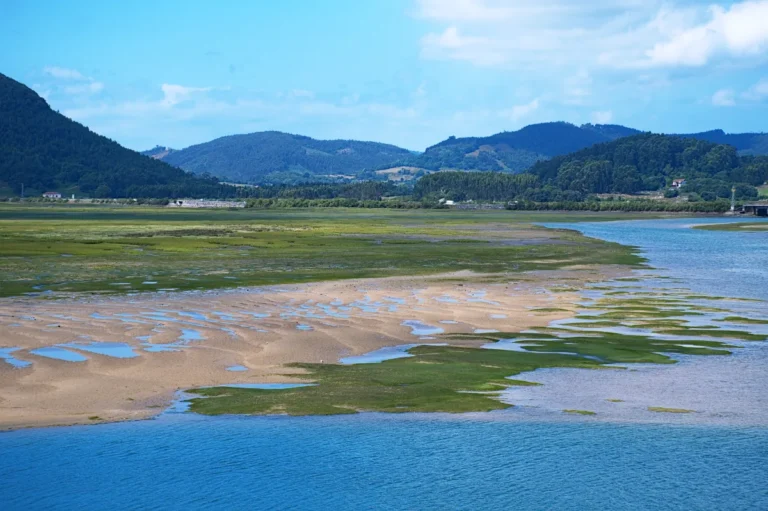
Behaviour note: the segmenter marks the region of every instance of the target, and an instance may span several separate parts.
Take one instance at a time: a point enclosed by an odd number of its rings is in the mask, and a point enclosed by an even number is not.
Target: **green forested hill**
[[[756,186],[762,185],[768,178],[768,157],[739,156],[736,147],[676,136],[641,134],[600,144],[569,154],[536,163],[528,172],[512,176],[495,172],[440,172],[423,177],[414,187],[414,195],[418,198],[430,196],[461,200],[506,200],[517,199],[539,202],[581,201],[594,194],[635,194],[639,192],[667,190],[675,178],[687,180],[680,192],[709,201],[731,197],[731,188],[735,186],[737,199],[749,199],[758,196]]]
[[[0,73],[0,183],[19,194],[23,182],[28,191],[40,192],[50,190],[78,193],[99,197],[221,197],[233,194],[234,189],[219,184],[216,179],[195,177],[177,168],[125,148],[52,110],[46,102],[30,88]]]
[[[597,130],[584,129],[568,123],[555,122],[531,125],[514,132],[503,132],[487,137],[450,138],[426,149],[425,152],[398,163],[404,165],[432,170],[449,169],[511,172],[515,173],[524,171],[540,160],[576,151],[589,146],[613,139]]]
[[[688,181],[685,189],[698,192],[711,192],[720,197],[728,197],[732,185],[757,186],[763,184],[768,177],[768,157],[739,156],[736,147],[677,136],[642,134],[594,146],[574,153],[538,163],[528,171],[539,178],[540,185],[584,194],[597,193],[630,193],[658,190],[670,185],[672,180],[682,178]]]
[[[195,173],[209,173],[230,181],[257,183],[277,183],[307,181],[317,181],[319,177],[339,175],[365,177],[367,172],[391,162],[406,158],[412,154],[408,150],[382,143],[345,140],[316,140],[308,137],[273,131],[228,136],[173,152],[162,160]]]
[[[488,137],[450,138],[429,148],[423,153],[389,166],[405,166],[421,168],[434,171],[447,169],[513,172],[522,172],[533,166],[536,162],[578,151],[594,145],[640,134],[638,130],[619,125],[600,125],[586,124],[579,127],[565,122],[553,122],[527,126],[518,131],[499,133]],[[693,134],[672,136],[697,139],[715,143],[733,145],[741,155],[768,155],[768,135],[759,133],[727,134],[720,130]]]
[[[735,147],[741,155],[768,155],[768,134],[760,133],[746,133],[730,134],[726,133],[722,130],[714,130],[705,132],[685,135],[680,136],[722,144],[726,144]]]

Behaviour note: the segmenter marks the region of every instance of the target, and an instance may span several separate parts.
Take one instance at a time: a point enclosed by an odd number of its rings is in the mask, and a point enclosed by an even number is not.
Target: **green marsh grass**
[[[141,207],[39,207],[0,204],[0,296],[11,296],[40,291],[64,292],[119,293],[164,289],[197,290],[358,278],[432,274],[468,270],[481,274],[502,274],[535,270],[551,270],[573,265],[599,264],[640,265],[643,261],[629,248],[588,238],[572,231],[543,229],[530,222],[552,220],[557,214],[495,212],[355,210],[181,210]],[[521,243],[533,237],[541,242],[536,244]],[[115,286],[115,282],[127,282],[128,286]]]

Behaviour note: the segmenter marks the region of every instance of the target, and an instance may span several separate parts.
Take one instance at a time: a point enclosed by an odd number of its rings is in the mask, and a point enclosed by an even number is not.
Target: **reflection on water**
[[[408,344],[396,346],[386,347],[358,356],[351,356],[340,359],[340,363],[346,365],[362,364],[379,363],[388,360],[412,357],[407,351],[418,346],[444,346],[447,344],[441,343],[433,343],[431,344],[422,343],[418,344]]]
[[[768,241],[768,233],[725,231],[712,231],[690,228],[694,225],[756,221],[764,224],[765,220],[749,218],[684,218],[657,220],[643,220],[565,224],[543,224],[550,227],[578,230],[588,236],[639,247],[642,254],[650,260],[651,265],[660,270],[659,274],[684,281],[686,287],[704,294],[768,300]]]
[[[766,334],[766,325],[729,322],[727,318],[737,316],[768,320],[768,308],[763,301],[708,300],[691,296],[684,306],[674,306],[683,327],[696,327],[700,331],[694,336],[681,332],[678,336],[655,332],[641,324],[636,326],[588,327],[587,332],[611,332],[632,335],[650,335],[662,340],[708,339],[722,341],[736,346],[729,357],[671,355],[678,363],[671,365],[631,364],[624,370],[598,372],[574,369],[542,369],[515,377],[544,384],[536,387],[512,387],[503,393],[503,401],[516,404],[515,410],[518,414],[550,419],[567,409],[590,410],[598,414],[588,420],[745,425],[768,425],[768,345],[764,342],[748,342],[706,335],[707,329],[718,328]],[[611,296],[652,300],[657,297],[693,294],[688,288],[707,295],[768,300],[768,236],[759,233],[695,230],[690,225],[746,220],[740,219],[686,219],[550,225],[578,230],[588,235],[637,247],[659,271],[639,272],[644,278],[639,282],[616,281],[599,285],[600,290],[585,291],[586,305],[594,306],[597,300]],[[575,324],[591,321],[584,319],[569,319],[551,323],[553,327],[580,330]],[[676,408],[696,412],[681,414],[661,414],[651,411],[649,407]],[[580,311],[581,316],[597,316],[605,310]],[[716,312],[706,312],[713,307],[724,310]],[[507,341],[503,347],[518,346]],[[680,346],[697,347],[683,342]]]
[[[411,334],[417,336],[426,336],[438,334],[443,333],[444,329],[435,326],[429,325],[417,320],[407,320],[402,322],[402,325],[411,328]]]
[[[97,342],[83,343],[74,342],[62,344],[59,346],[72,348],[97,354],[118,358],[134,358],[140,356],[134,352],[132,347],[128,343],[106,342]]]
[[[235,384],[229,384],[219,385],[223,387],[244,388],[249,389],[274,390],[281,390],[314,386],[314,384],[285,383],[237,383]]]
[[[7,363],[16,368],[24,368],[32,366],[31,362],[26,361],[15,358],[12,353],[21,349],[17,348],[0,348],[0,359],[4,360]]]
[[[48,358],[70,362],[83,362],[88,360],[86,357],[78,353],[55,346],[46,347],[30,350],[30,353],[40,356]]]

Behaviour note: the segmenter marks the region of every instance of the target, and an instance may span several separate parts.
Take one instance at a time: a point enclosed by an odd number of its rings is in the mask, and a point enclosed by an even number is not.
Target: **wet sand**
[[[232,383],[295,382],[302,371],[284,366],[290,362],[337,363],[340,358],[359,355],[387,346],[431,341],[403,322],[415,320],[447,332],[471,332],[477,329],[516,331],[547,325],[554,320],[570,316],[570,312],[534,312],[535,307],[572,309],[580,295],[572,292],[556,292],[558,287],[576,288],[617,275],[624,270],[584,268],[552,272],[539,272],[509,276],[509,280],[463,273],[447,275],[329,282],[227,291],[159,294],[113,297],[76,297],[54,300],[31,298],[0,300],[0,348],[19,348],[10,355],[26,367],[20,368],[0,359],[0,429],[150,418],[169,405],[178,389]],[[66,349],[88,360],[72,363],[35,354],[31,350],[65,344]],[[138,355],[131,358],[118,358],[85,350],[83,343],[120,343],[120,351]]]

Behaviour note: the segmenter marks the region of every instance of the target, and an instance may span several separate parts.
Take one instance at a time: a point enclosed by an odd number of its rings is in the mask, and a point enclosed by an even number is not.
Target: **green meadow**
[[[502,273],[562,268],[569,265],[592,264],[642,264],[630,248],[591,239],[567,230],[549,230],[533,225],[537,222],[628,219],[638,215],[565,214],[494,211],[317,209],[255,210],[186,210],[133,206],[0,205],[0,297],[47,291],[55,293],[120,293],[162,290],[196,290],[357,278],[430,274],[464,270],[482,273]]]

